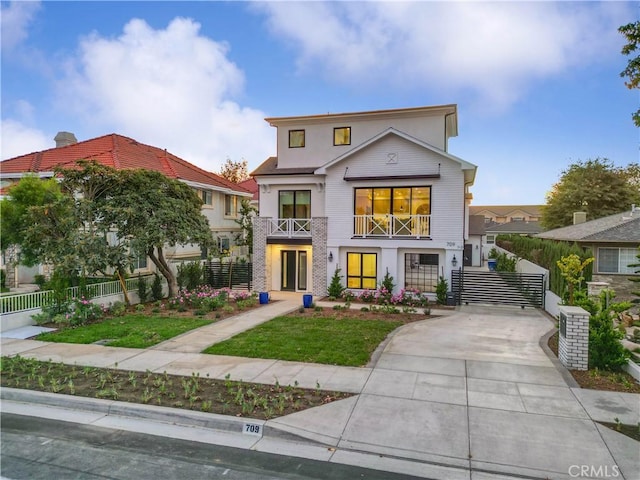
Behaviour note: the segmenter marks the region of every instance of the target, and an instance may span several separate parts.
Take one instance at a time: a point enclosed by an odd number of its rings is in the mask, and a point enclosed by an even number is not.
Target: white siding
[[[311,190],[311,217],[321,217],[325,216],[325,204],[324,177],[320,176],[316,178],[312,176],[290,176],[288,177],[269,177],[257,180],[261,188],[260,195],[260,203],[259,216],[264,217],[278,218],[279,212],[279,191],[284,190]]]
[[[321,121],[317,120],[313,123],[303,123],[278,127],[277,135],[278,149],[278,168],[318,167],[358,146],[391,127],[432,145],[442,150],[446,149],[445,134],[445,121],[443,115],[402,118],[348,120],[342,119]],[[351,145],[333,146],[333,140],[334,128],[351,127]],[[305,147],[299,148],[289,148],[289,130],[300,130],[305,129]]]

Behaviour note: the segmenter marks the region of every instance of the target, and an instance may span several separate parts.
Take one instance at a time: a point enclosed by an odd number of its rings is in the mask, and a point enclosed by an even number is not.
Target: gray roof
[[[523,234],[532,235],[540,233],[543,230],[539,222],[515,221],[503,223],[493,223],[485,228],[486,232],[492,234]]]
[[[485,235],[485,217],[481,215],[469,215],[469,235]]]
[[[317,167],[284,168],[278,168],[278,161],[277,157],[269,157],[249,175],[251,176],[274,175],[289,175],[310,174],[314,174]]]
[[[536,237],[558,240],[581,242],[605,242],[640,243],[640,209],[636,209],[632,212],[628,210],[627,211],[575,225],[560,228],[541,233]]]

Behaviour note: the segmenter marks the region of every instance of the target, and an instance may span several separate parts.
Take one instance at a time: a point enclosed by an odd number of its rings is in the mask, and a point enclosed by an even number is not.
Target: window
[[[279,192],[279,218],[295,218],[306,219],[310,218],[311,190],[283,190]]]
[[[431,204],[430,199],[431,187],[427,186],[419,187],[395,187],[355,188],[355,235],[362,235],[428,236],[430,232],[430,225],[429,216],[431,212]],[[391,225],[389,215],[393,215],[393,221]]]
[[[224,215],[227,216],[237,216],[237,197],[232,195],[225,195],[225,210]]]
[[[438,281],[438,274],[439,258],[438,254],[427,254],[405,253],[405,289],[416,289],[422,292],[435,292]]]
[[[230,248],[230,242],[229,238],[225,237],[218,237],[218,248],[219,252],[228,252]]]
[[[305,147],[305,130],[289,130],[289,148],[298,148]]]
[[[212,205],[212,192],[209,190],[202,190],[201,193],[201,197],[204,205]]]
[[[362,289],[376,289],[377,285],[377,255],[374,253],[347,253],[347,288]]]
[[[334,146],[343,145],[351,145],[351,127],[340,127],[338,128],[334,128]]]
[[[496,235],[489,235],[489,233],[486,237],[486,243],[489,244],[495,244],[495,239]]]
[[[598,273],[610,273],[631,274],[635,273],[635,267],[630,267],[629,265],[637,263],[636,253],[638,249],[628,248],[598,248],[598,263],[597,265]]]

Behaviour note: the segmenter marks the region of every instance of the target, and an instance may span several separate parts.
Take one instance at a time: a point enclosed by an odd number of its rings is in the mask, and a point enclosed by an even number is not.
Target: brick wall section
[[[559,336],[558,355],[561,362],[566,368],[580,370],[588,370],[589,323],[589,313],[580,307],[564,306],[559,306],[560,313],[566,317],[565,328],[565,334],[562,333],[562,327]]]
[[[266,256],[267,246],[267,228],[270,218],[262,217],[254,217],[253,222],[253,289],[259,292],[268,291],[269,283],[267,273],[267,260]]]
[[[316,297],[324,297],[327,293],[327,245],[328,219],[325,217],[314,217],[312,221],[312,254],[313,290],[312,294]],[[337,262],[337,252],[334,252],[334,257]]]

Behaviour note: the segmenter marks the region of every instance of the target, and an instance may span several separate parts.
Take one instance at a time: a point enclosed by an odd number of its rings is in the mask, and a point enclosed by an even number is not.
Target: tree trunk
[[[161,247],[157,247],[158,254],[156,257],[154,247],[152,247],[148,250],[147,254],[157,268],[167,281],[168,289],[168,297],[171,298],[175,296],[178,289],[177,279],[173,272],[167,263],[164,257],[163,251]]]
[[[130,300],[129,298],[125,280],[123,276],[120,268],[117,269],[117,274],[123,293],[124,298],[126,305],[130,305]]]

